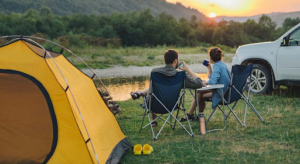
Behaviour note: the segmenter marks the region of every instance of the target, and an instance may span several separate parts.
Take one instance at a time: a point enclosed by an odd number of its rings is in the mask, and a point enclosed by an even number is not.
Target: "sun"
[[[209,17],[212,18],[216,17],[216,14],[212,12],[212,13],[209,14]]]

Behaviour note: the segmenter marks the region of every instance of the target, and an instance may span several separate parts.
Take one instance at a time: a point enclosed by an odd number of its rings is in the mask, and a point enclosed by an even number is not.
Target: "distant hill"
[[[296,11],[298,12],[287,12],[289,13],[280,12],[267,14],[272,20],[273,21],[277,23],[277,27],[281,27],[284,20],[289,17],[291,18],[295,18],[299,17],[300,19],[300,11]],[[254,15],[256,16],[246,17],[235,17],[219,16],[214,19],[218,22],[222,20],[230,21],[231,20],[239,22],[245,22],[249,19],[254,19],[257,23],[259,19],[262,15]]]
[[[28,9],[32,8],[38,10],[44,5],[52,9],[53,13],[60,15],[81,14],[110,14],[114,12],[121,12],[123,13],[144,10],[150,8],[153,14],[157,15],[163,12],[170,14],[174,16],[178,19],[182,17],[186,18],[189,21],[192,15],[196,15],[198,19],[204,19],[207,17],[198,11],[198,10],[183,6],[180,2],[175,4],[169,3],[164,0],[0,0],[0,12],[8,13],[25,13]]]

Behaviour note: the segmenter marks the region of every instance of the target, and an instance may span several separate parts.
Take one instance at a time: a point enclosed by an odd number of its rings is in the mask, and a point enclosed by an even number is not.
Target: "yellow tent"
[[[79,163],[83,164],[94,163],[118,163],[122,155],[132,146],[127,140],[114,116],[104,102],[97,90],[91,77],[87,76],[75,67],[61,54],[45,51],[44,48],[32,40],[27,38],[20,38],[0,48],[0,163]]]

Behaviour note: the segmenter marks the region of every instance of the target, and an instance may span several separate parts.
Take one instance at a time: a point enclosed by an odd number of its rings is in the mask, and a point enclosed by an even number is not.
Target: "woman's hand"
[[[209,70],[213,70],[212,69],[210,62],[207,63],[209,64],[205,67]]]

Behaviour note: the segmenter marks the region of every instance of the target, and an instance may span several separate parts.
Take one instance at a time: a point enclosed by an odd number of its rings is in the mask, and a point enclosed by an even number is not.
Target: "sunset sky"
[[[215,13],[217,17],[218,16],[251,16],[261,14],[266,14],[274,12],[287,12],[300,11],[300,0],[167,0],[167,2],[173,2],[171,3],[181,2],[183,5],[198,9],[202,13],[207,16],[211,13]]]

